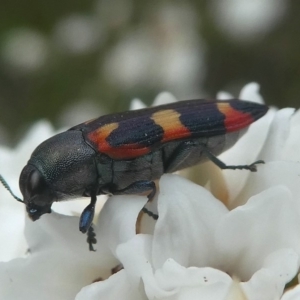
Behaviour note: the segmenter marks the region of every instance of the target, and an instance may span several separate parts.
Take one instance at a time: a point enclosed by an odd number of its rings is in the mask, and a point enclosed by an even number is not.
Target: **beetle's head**
[[[34,221],[40,218],[41,215],[51,212],[51,206],[55,198],[49,187],[46,182],[39,170],[33,165],[27,164],[23,169],[21,173],[19,183],[21,192],[22,192],[24,199],[23,201],[26,206],[26,209],[29,217]]]
[[[20,176],[19,183],[20,189],[23,195],[23,201],[15,196],[2,176],[0,174],[0,181],[9,191],[14,198],[26,205],[27,212],[30,218],[34,221],[40,218],[43,214],[51,212],[51,206],[54,201],[60,201],[79,197],[86,196],[90,190],[98,184],[98,173],[94,157],[95,153],[92,147],[87,144],[84,139],[81,131],[72,130],[61,133],[50,138],[39,145],[32,154],[27,164],[23,169]]]

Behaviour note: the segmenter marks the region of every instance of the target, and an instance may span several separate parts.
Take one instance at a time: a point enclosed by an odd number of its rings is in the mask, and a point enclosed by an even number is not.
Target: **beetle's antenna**
[[[24,201],[15,195],[12,191],[8,184],[2,176],[0,174],[0,181],[3,185],[9,192],[13,197],[15,199],[20,202],[24,203]]]

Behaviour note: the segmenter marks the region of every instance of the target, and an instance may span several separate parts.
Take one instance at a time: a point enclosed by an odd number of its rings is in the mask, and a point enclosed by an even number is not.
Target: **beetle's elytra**
[[[266,114],[268,107],[260,104],[234,99],[228,101],[189,100],[155,107],[103,116],[76,126],[45,141],[34,150],[27,164],[21,172],[19,184],[24,200],[14,197],[25,204],[29,217],[34,221],[44,214],[51,212],[51,206],[53,202],[83,196],[90,197],[91,201],[81,214],[79,227],[82,232],[88,232],[88,240],[91,251],[96,240],[91,224],[93,219],[97,195],[104,194],[137,194],[150,191],[149,198],[155,194],[155,185],[153,181],[160,178],[165,173],[171,173],[210,159],[222,169],[247,169],[251,171],[256,171],[256,164],[264,162],[260,160],[249,165],[233,166],[228,166],[215,157],[233,145],[249,125]],[[6,184],[1,176],[0,181]]]

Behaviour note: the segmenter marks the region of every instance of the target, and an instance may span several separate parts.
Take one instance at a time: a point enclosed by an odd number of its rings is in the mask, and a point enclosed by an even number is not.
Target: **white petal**
[[[286,283],[290,282],[296,275],[299,268],[299,256],[294,250],[290,249],[280,249],[268,255],[264,262],[263,267],[269,270],[277,279],[278,283],[281,283],[283,289]]]
[[[161,93],[157,95],[157,96],[154,100],[152,106],[156,106],[166,104],[177,102],[177,100],[171,93],[167,92],[161,92]]]
[[[127,300],[142,300],[148,298],[140,293],[139,293],[137,289],[132,288],[128,280],[127,275],[123,269],[117,273],[111,276],[106,280],[94,283],[82,289],[76,296],[75,300],[114,300],[118,299]]]
[[[259,93],[259,91],[260,87],[258,83],[253,82],[245,85],[242,89],[239,96],[240,99],[249,101],[261,104],[265,103],[264,102],[262,97]]]
[[[282,248],[292,248],[300,255],[300,238],[299,234],[300,228],[300,220],[297,213],[295,203],[289,190],[282,186],[278,186],[269,189],[249,199],[246,205],[237,208],[231,211],[219,222],[216,234],[216,242],[215,247],[220,251],[215,259],[219,261],[219,268],[237,276],[244,281],[248,279],[263,266],[263,263],[269,254]]]
[[[199,299],[199,296],[206,296],[206,299],[219,299],[221,295],[225,296],[232,279],[225,273],[215,269],[209,268],[203,268],[199,269],[194,267],[186,268],[180,265],[172,259],[168,259],[161,268],[154,273],[151,264],[151,249],[152,237],[148,235],[137,235],[131,240],[119,246],[117,252],[121,262],[124,264],[124,270],[127,274],[131,285],[137,289],[141,290],[141,281],[142,279],[144,289],[147,295],[148,299]]]
[[[225,296],[231,283],[231,279],[229,275],[216,269],[210,268],[209,267],[203,268],[190,267],[186,268],[180,265],[172,259],[168,259],[163,265],[162,268],[157,270],[155,274],[156,279],[161,288],[168,291],[172,291],[180,296],[198,294],[198,300],[200,296],[205,295],[214,299],[220,299],[218,298],[213,298],[217,296]]]
[[[154,218],[145,213],[142,213],[141,216],[142,217],[138,219],[137,228],[137,233],[140,233],[149,234],[153,235],[154,229],[156,225],[156,220],[154,220]],[[145,206],[146,209],[154,214],[158,215],[157,207],[159,191],[159,187],[156,194],[152,200],[147,202]]]
[[[291,108],[280,109],[276,114],[270,127],[266,141],[264,146],[262,150],[259,155],[258,155],[260,159],[264,159],[266,161],[279,160],[283,159],[283,152],[284,146],[288,136],[290,127],[290,120],[295,110]],[[289,159],[288,157],[284,159]]]
[[[51,209],[57,213],[70,216],[80,216],[82,212],[86,207],[86,206],[90,204],[90,198],[86,197],[81,197],[83,198],[77,198],[73,200],[56,202],[53,203]],[[102,208],[107,199],[107,195],[102,195],[97,197],[97,204],[95,208],[95,216],[94,221],[97,219]]]
[[[138,289],[142,276],[146,280],[148,285],[155,286],[156,284],[154,281],[151,257],[151,252],[152,236],[150,235],[139,234],[130,240],[125,243],[121,244],[117,249],[117,255],[123,265],[132,286]]]
[[[219,100],[225,100],[232,99],[234,98],[232,94],[229,93],[224,91],[221,91],[217,93],[216,98]]]
[[[291,117],[290,124],[290,128],[288,136],[284,145],[284,147],[282,157],[287,160],[294,161],[300,161],[300,151],[299,153],[300,143],[299,135],[300,129],[300,110],[297,110],[293,116]]]
[[[259,271],[255,273],[249,281],[245,283],[242,283],[243,288],[249,300],[270,300],[277,299],[281,296],[285,286],[295,275],[299,267],[299,256],[293,250],[289,249],[281,249],[277,251],[270,254],[265,260],[263,266]]]
[[[112,252],[119,243],[135,236],[135,225],[138,213],[146,202],[147,197],[129,196],[120,196],[109,199],[102,212],[102,216],[99,221],[100,230],[95,229],[98,240],[96,247],[97,251],[93,252],[88,251],[88,246],[86,242],[86,236],[79,232],[78,227],[79,219],[75,217],[68,217],[54,213],[45,215],[36,222],[27,221],[26,234],[30,250],[30,256],[23,260],[15,260],[2,265],[0,269],[0,293],[6,296],[2,299],[37,299],[37,294],[41,294],[43,290],[54,290],[45,299],[72,299],[81,287],[91,283],[99,277],[106,278],[110,275],[112,269],[118,262]],[[36,280],[44,282],[36,286]]]
[[[184,289],[184,288],[173,298],[170,299],[174,300],[197,300],[201,299],[210,300],[225,300],[226,294],[228,289],[227,285],[224,284],[220,282],[219,282],[212,285],[204,287],[189,287]],[[237,300],[243,300],[245,299],[235,299]],[[229,299],[232,300],[236,300],[232,298],[231,298]],[[168,299],[165,300],[169,300],[169,297]]]
[[[278,185],[285,185],[289,189],[293,196],[293,199],[298,199],[300,194],[299,176],[300,172],[300,163],[283,161],[273,161],[275,162],[270,162],[263,165],[260,165],[257,172],[249,174],[247,185],[244,186],[240,194],[236,198],[234,204],[238,204],[240,205],[244,203],[253,195],[261,192],[271,187]],[[298,200],[297,210],[300,215],[300,204]]]
[[[0,247],[0,261],[8,261],[13,258],[24,256],[27,249],[27,244],[24,235],[24,228],[25,224],[24,220],[26,214],[24,205],[16,201],[1,184],[0,187],[0,217],[1,234],[0,243],[6,247]],[[0,147],[0,174],[6,179],[12,190],[17,196],[22,198],[21,194],[19,191],[19,175],[22,169],[25,165],[34,148],[46,138],[48,138],[55,133],[54,132],[50,124],[44,121],[40,121],[33,126],[26,135],[23,141],[14,149]]]
[[[291,290],[287,291],[283,296],[281,299],[282,300],[299,300],[300,298],[300,285],[297,285],[296,287]]]
[[[260,156],[260,151],[261,152],[268,135],[270,125],[276,113],[272,110],[267,113],[267,115],[254,123],[249,127],[245,135],[243,135],[233,147],[227,151],[221,154],[219,157],[223,162],[229,165],[239,165],[250,164],[254,162],[259,159],[263,159],[265,158]],[[229,192],[230,200],[233,201],[237,196],[245,185],[251,174],[248,170],[222,170],[226,183]],[[258,165],[258,174],[260,171],[261,165]],[[215,180],[212,177],[211,181]],[[240,202],[235,202],[238,204]]]
[[[160,181],[160,188],[158,208],[159,216],[154,233],[153,248],[153,264],[155,268],[159,268],[170,256],[183,266],[191,266],[189,265],[202,266],[206,265],[210,260],[214,260],[211,250],[213,247],[213,233],[216,226],[222,216],[228,212],[225,206],[211,195],[207,190],[191,182],[176,175],[164,175]]]
[[[257,160],[262,159],[270,160],[270,157],[265,157],[261,152],[268,135],[270,127],[273,121],[275,114],[275,109],[270,109],[266,116],[257,121],[250,126],[245,134],[238,141],[233,147],[219,156],[222,161],[229,165],[237,165],[250,164]],[[229,193],[229,207],[235,206],[240,203],[236,202],[233,206],[231,202],[232,202],[240,192],[247,181],[250,172],[246,171],[241,171],[223,170],[222,172],[224,176]],[[242,90],[240,94],[241,99],[260,103],[264,103],[259,93],[259,86],[255,83],[248,83]],[[211,182],[210,186],[217,187],[214,183],[214,178],[211,178]],[[215,190],[212,192],[216,195],[221,193]]]
[[[86,242],[86,236],[79,232],[78,227],[79,218],[75,217],[67,217],[53,213],[45,215],[39,220],[35,222],[28,220],[26,227],[26,234],[29,246],[29,254],[27,258],[21,259],[16,259],[9,262],[0,264],[0,298],[8,300],[21,299],[39,299],[42,294],[44,299],[73,299],[80,289],[84,286],[91,283],[96,279],[100,277],[108,277],[111,271],[112,266],[107,263],[105,245],[97,244],[97,252],[92,252],[88,251],[88,246]]]
[[[114,196],[109,198],[106,202],[103,208],[100,213],[98,225],[99,230],[97,234],[98,238],[98,243],[105,243],[105,244],[115,256],[115,251],[118,245],[129,240],[135,236],[136,232],[136,224],[138,215],[141,210],[147,201],[147,197],[138,196],[132,195],[128,196],[124,195],[122,196]]]
[[[247,296],[246,298],[245,292],[238,279],[234,278],[226,296],[226,300],[249,300]]]
[[[130,108],[128,109],[133,110],[142,109],[148,107],[139,99],[136,98],[132,100],[130,104]]]
[[[247,296],[246,300],[270,300],[279,299],[279,298],[282,294],[282,289],[280,292],[278,289],[276,279],[267,269],[260,269],[259,271],[255,273],[249,282],[242,284],[244,290]]]
[[[14,258],[24,256],[27,250],[27,243],[25,239],[24,234],[25,214],[26,214],[24,205],[18,202],[11,197],[6,190],[1,190],[0,195],[0,217],[1,235],[0,242],[2,246],[0,248],[0,261],[8,261]]]
[[[123,264],[131,285],[138,289],[142,280],[144,284],[144,288],[149,299],[196,299],[197,295],[205,295],[206,299],[219,299],[226,296],[231,282],[230,277],[221,271],[208,268],[185,268],[183,264],[196,266],[200,264],[212,266],[216,265],[222,270],[236,275],[245,280],[251,278],[249,282],[245,283],[245,292],[250,299],[257,299],[251,295],[264,295],[264,300],[280,296],[284,286],[296,273],[299,266],[299,256],[293,250],[281,248],[290,247],[296,249],[300,254],[300,241],[298,235],[300,223],[291,194],[286,187],[275,187],[254,197],[244,206],[229,212],[208,193],[201,188],[175,175],[166,175],[161,178],[158,210],[160,216],[156,226],[153,239],[150,235],[138,235],[117,248],[117,255]],[[212,270],[211,276],[201,277],[201,274],[210,274],[207,269]],[[214,287],[204,284],[209,277],[208,283],[215,283]],[[180,265],[169,257],[181,260]],[[216,293],[219,298],[213,298]]]
[[[132,239],[126,243],[120,245],[117,250],[118,257],[124,266],[124,269],[126,272],[131,285],[136,289],[140,289],[143,288],[149,299],[163,299],[170,296],[174,294],[174,291],[165,290],[159,286],[154,276],[151,258],[151,252],[152,236],[139,234]],[[141,287],[141,282],[143,282],[143,287]]]

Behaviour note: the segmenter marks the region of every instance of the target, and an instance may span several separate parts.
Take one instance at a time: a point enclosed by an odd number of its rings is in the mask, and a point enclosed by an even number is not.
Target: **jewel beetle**
[[[158,179],[165,173],[171,173],[197,164],[209,159],[222,169],[245,169],[256,172],[256,164],[264,162],[259,160],[249,165],[227,165],[218,159],[217,155],[233,146],[249,125],[267,113],[268,107],[264,105],[236,99],[230,100],[189,100],[143,109],[107,115],[80,124],[50,138],[39,145],[32,154],[27,164],[21,172],[19,183],[24,200],[18,198],[12,192],[1,175],[0,180],[4,185],[17,200],[25,204],[28,215],[34,221],[40,218],[43,214],[51,212],[51,206],[54,201],[60,201],[83,196],[91,198],[90,204],[82,211],[79,223],[80,231],[88,234],[88,242],[91,251],[96,240],[92,225],[97,196],[103,194],[137,194],[148,192],[148,199],[152,198],[156,191],[154,180]],[[156,216],[144,207],[144,211],[155,218]]]

